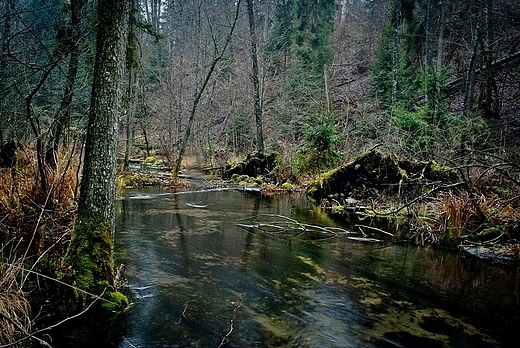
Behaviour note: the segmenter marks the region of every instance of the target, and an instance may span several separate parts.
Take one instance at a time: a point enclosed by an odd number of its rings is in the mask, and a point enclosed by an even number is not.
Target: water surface
[[[321,232],[303,233],[281,217],[288,217],[306,224],[341,227],[358,233],[356,228],[326,215],[300,195],[267,196],[230,190],[175,194],[156,190],[130,191],[118,204],[115,262],[124,263],[133,304],[125,315],[118,347],[294,347],[512,347],[516,339],[515,330],[520,326],[520,309],[518,295],[518,278],[515,271],[501,268],[473,259],[393,242],[371,243],[349,239],[350,234],[340,233],[333,237]],[[276,225],[263,231],[243,227],[260,223]],[[366,237],[382,239],[377,233]]]

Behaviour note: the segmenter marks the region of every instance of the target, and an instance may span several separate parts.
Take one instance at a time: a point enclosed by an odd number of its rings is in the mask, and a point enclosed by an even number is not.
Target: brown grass
[[[0,259],[0,346],[12,344],[21,339],[28,336],[31,330],[30,307],[25,295],[20,285],[20,278],[23,265],[22,259],[18,259],[14,261],[1,258]],[[2,256],[5,248],[1,248],[0,253]]]
[[[28,266],[33,267],[41,257],[29,258],[35,255],[63,255],[66,247],[66,235],[70,233],[75,214],[76,171],[78,163],[72,156],[60,158],[57,170],[48,171],[49,190],[44,193],[41,188],[34,151],[29,150],[17,151],[17,163],[15,168],[0,168],[0,238],[0,243],[10,239],[19,241],[16,245],[12,243],[2,244],[0,251],[0,346],[11,345],[15,342],[30,337],[31,324],[30,317],[30,306],[24,292],[24,283],[27,279],[24,269],[30,259],[33,264]],[[5,250],[8,245],[11,250]]]
[[[495,226],[515,226],[520,220],[520,207],[513,205],[511,201],[505,200],[498,195],[491,192],[481,193],[470,192],[463,190],[461,191],[451,191],[445,192],[438,196],[427,208],[428,212],[427,215],[432,218],[425,219],[427,225],[425,229],[430,233],[430,239],[434,242],[438,242],[443,241],[448,242],[459,237],[467,235],[486,227]]]
[[[17,165],[14,169],[0,168],[0,231],[10,234],[3,240],[15,237],[24,237],[25,240],[32,241],[30,248],[37,253],[51,245],[65,233],[69,232],[72,225],[75,209],[75,193],[77,189],[76,171],[78,164],[76,159],[72,157],[64,157],[59,160],[58,169],[47,172],[49,187],[48,192],[42,192],[34,152],[27,150],[17,152]]]

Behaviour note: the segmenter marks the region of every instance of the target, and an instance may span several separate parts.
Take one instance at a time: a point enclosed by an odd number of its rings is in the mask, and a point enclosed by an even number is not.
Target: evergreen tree
[[[278,119],[286,124],[281,128],[283,132],[289,132],[294,140],[300,140],[305,132],[303,126],[310,123],[313,114],[321,110],[328,110],[326,91],[327,79],[326,71],[333,59],[332,35],[334,27],[334,15],[335,5],[333,0],[314,1],[310,0],[289,0],[280,2],[277,8],[275,27],[268,46],[270,50],[278,59],[273,60],[276,69],[285,79],[279,96]]]

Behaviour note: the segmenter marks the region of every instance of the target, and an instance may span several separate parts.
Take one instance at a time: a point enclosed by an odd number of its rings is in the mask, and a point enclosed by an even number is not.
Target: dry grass
[[[0,260],[0,346],[12,344],[21,339],[28,336],[31,330],[30,310],[30,306],[20,285],[20,279],[23,266],[23,262],[21,258],[14,261],[2,258]],[[4,248],[1,248],[0,254],[4,254]]]
[[[77,159],[72,156],[60,158],[57,170],[47,172],[49,187],[46,193],[42,191],[34,152],[30,150],[17,151],[17,164],[15,168],[0,168],[0,234],[0,241],[13,240],[19,241],[16,245],[12,243],[2,244],[0,251],[0,346],[11,345],[16,342],[30,337],[31,328],[30,307],[24,291],[24,284],[27,278],[24,266],[34,267],[43,254],[50,255],[63,255],[66,246],[63,242],[69,238],[64,238],[71,230],[75,213],[75,203]],[[28,265],[30,259],[32,264]]]
[[[509,232],[507,227],[512,226],[513,229],[520,221],[520,207],[513,205],[513,201],[505,200],[498,195],[491,192],[481,193],[470,192],[465,190],[459,191],[450,191],[442,193],[427,206],[426,211],[426,215],[430,217],[424,219],[425,223],[424,230],[428,236],[429,241],[436,243],[442,241],[449,242],[462,236],[470,235],[484,228],[494,226],[505,226],[504,232]]]
[[[9,232],[7,239],[15,237],[20,237],[33,242],[29,246],[32,251],[41,251],[47,247],[54,244],[55,240],[71,230],[75,206],[75,196],[77,188],[76,171],[78,164],[76,158],[70,156],[61,158],[56,170],[48,172],[47,177],[49,188],[47,192],[42,191],[38,174],[35,155],[31,150],[17,152],[17,165],[14,169],[0,168],[0,231]]]

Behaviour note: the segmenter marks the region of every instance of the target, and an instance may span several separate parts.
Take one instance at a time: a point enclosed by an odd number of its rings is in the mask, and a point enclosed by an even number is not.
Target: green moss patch
[[[124,308],[128,303],[127,298],[123,299],[124,295],[120,294],[114,290],[113,286],[114,282],[114,269],[112,255],[113,246],[112,227],[111,223],[100,217],[90,217],[78,216],[72,236],[69,248],[65,257],[65,265],[69,267],[71,271],[70,278],[71,283],[78,289],[75,293],[76,301],[76,305],[80,307],[85,306],[87,299],[91,297],[85,293],[96,294],[104,294],[103,296],[107,301],[103,301],[102,307],[114,310],[117,308]]]

